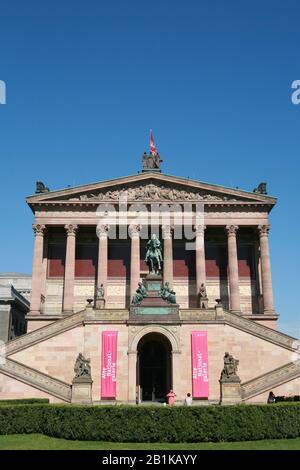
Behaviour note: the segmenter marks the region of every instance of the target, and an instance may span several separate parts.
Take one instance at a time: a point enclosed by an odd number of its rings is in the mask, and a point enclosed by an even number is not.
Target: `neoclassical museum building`
[[[192,393],[194,405],[207,403],[266,402],[270,390],[276,395],[300,394],[299,344],[297,340],[277,330],[278,313],[274,307],[269,246],[270,227],[269,215],[276,203],[276,198],[268,195],[263,183],[251,192],[165,174],[160,171],[160,161],[144,154],[142,171],[134,175],[60,190],[51,191],[40,182],[34,195],[28,197],[27,202],[34,216],[33,226],[34,242],[31,303],[27,319],[27,333],[5,343],[0,364],[0,398],[47,397],[53,402],[131,403],[162,402],[171,388],[176,395],[176,404],[182,404],[187,393]],[[155,272],[144,262],[152,235],[160,246],[162,257],[161,269]]]

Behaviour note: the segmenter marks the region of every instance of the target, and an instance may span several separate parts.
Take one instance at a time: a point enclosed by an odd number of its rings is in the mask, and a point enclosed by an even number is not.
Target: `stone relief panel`
[[[141,201],[146,200],[153,201],[157,200],[174,201],[235,201],[240,200],[237,198],[229,197],[225,195],[218,195],[208,191],[193,189],[187,191],[184,186],[181,189],[179,185],[175,187],[155,183],[151,183],[144,185],[139,185],[128,187],[124,187],[114,190],[104,190],[92,192],[68,199],[71,201],[116,201],[120,198],[127,198],[128,201]]]

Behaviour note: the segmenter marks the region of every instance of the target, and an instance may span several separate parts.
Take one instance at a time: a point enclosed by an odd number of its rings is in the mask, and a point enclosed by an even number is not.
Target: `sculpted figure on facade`
[[[148,156],[146,152],[145,151],[142,157],[143,169],[143,170],[158,169],[160,168],[160,163],[162,163],[162,161],[158,152],[154,153],[150,153]]]
[[[150,239],[147,243],[147,250],[146,254],[145,261],[149,268],[149,272],[153,274],[160,274],[162,269],[163,260],[162,255],[162,249],[161,244],[159,240],[156,235],[157,234],[153,234]]]
[[[208,308],[208,299],[206,287],[204,283],[202,283],[199,289],[199,307],[202,308]]]
[[[223,382],[240,382],[240,379],[237,374],[237,367],[239,363],[239,360],[233,358],[233,357],[229,352],[225,352],[224,359],[224,366],[222,371],[221,374],[220,380]]]
[[[75,379],[84,377],[87,378],[91,378],[91,372],[90,359],[86,359],[80,352],[76,360],[74,368],[75,375]]]
[[[137,287],[136,293],[132,300],[132,304],[136,305],[140,304],[143,299],[149,296],[146,289],[142,282],[139,282],[138,285],[138,289]]]
[[[185,189],[181,189],[174,187],[169,187],[152,183],[150,183],[143,186],[138,186],[124,187],[113,190],[102,190],[97,194],[93,193],[80,195],[79,198],[72,198],[72,200],[80,200],[84,201],[95,200],[99,201],[106,200],[117,201],[121,196],[126,196],[129,201],[146,200],[157,200],[180,201],[226,201],[230,199],[226,196],[219,196],[215,194],[206,193],[204,190],[198,190],[188,191]],[[237,199],[230,198],[231,202]]]
[[[96,292],[96,299],[104,299],[105,293],[104,287],[102,283],[101,285],[97,287]]]
[[[169,303],[176,304],[176,293],[169,287],[169,283],[167,281],[163,286],[160,292],[160,295],[162,299],[168,301]]]

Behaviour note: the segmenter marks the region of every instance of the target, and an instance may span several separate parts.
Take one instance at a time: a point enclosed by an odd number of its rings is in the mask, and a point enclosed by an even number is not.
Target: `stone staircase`
[[[19,337],[5,344],[5,361],[0,361],[0,372],[6,375],[23,382],[67,402],[71,402],[71,385],[57,379],[9,358],[9,356],[15,353],[54,336],[84,323],[86,319],[98,320],[99,312],[89,309],[87,309],[56,321],[46,326]],[[289,336],[233,313],[224,310],[222,315],[216,318],[216,312],[212,309],[208,311],[186,312],[185,316],[185,320],[189,319],[201,323],[223,323],[228,325],[299,354],[300,350],[298,340]],[[300,359],[296,360],[241,384],[242,392],[242,399],[246,400],[261,393],[291,380],[300,376]],[[101,312],[101,321],[102,317],[104,312]]]
[[[4,364],[0,364],[0,372],[8,376],[21,381],[26,384],[45,392],[51,395],[61,399],[67,402],[71,402],[71,385],[64,382],[18,362],[7,358]]]
[[[241,384],[242,399],[246,400],[259,394],[269,390],[296,378],[300,377],[300,359],[298,359],[293,362],[291,362],[257,377]]]
[[[57,320],[50,324],[46,326],[40,328],[29,333],[18,337],[11,341],[7,342],[5,346],[5,350],[6,356],[8,356],[54,336],[61,333],[71,329],[78,325],[82,324],[84,319],[86,316],[86,310],[84,310],[64,318]]]
[[[260,324],[252,320],[248,319],[236,314],[224,310],[224,315],[225,323],[244,332],[248,333],[265,340],[292,351],[300,353],[300,341],[290,336]]]

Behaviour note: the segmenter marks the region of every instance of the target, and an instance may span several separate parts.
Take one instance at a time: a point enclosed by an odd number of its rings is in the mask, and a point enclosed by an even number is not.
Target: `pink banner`
[[[208,372],[208,356],[207,335],[207,331],[192,331],[192,380],[193,398],[208,398],[209,393]]]
[[[101,398],[109,398],[116,399],[116,378],[117,356],[117,339],[118,331],[102,331],[102,358],[101,381]]]

